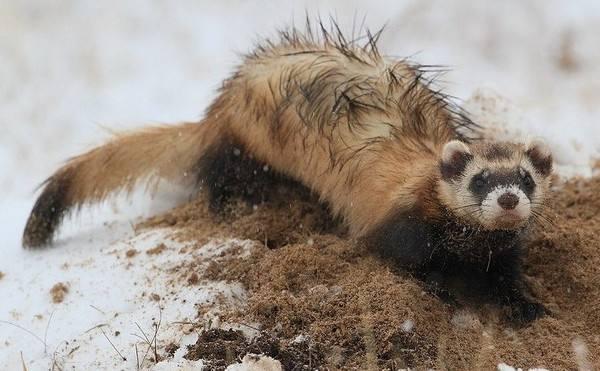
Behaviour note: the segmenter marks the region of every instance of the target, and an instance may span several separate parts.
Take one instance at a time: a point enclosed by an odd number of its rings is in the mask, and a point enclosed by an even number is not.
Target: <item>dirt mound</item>
[[[528,238],[524,269],[536,295],[553,313],[523,328],[514,328],[505,320],[500,307],[468,300],[452,306],[425,292],[420,282],[356,246],[346,238],[344,229],[328,218],[327,211],[305,192],[278,189],[275,201],[257,208],[238,203],[225,216],[217,217],[209,213],[205,203],[199,200],[147,221],[145,226],[170,225],[178,227],[178,238],[197,242],[198,247],[212,237],[231,237],[257,240],[256,247],[249,256],[241,257],[232,252],[213,262],[202,278],[241,281],[249,290],[248,305],[226,314],[226,321],[239,322],[256,321],[282,344],[290,344],[300,336],[310,340],[311,349],[319,349],[319,361],[311,367],[393,369],[408,367],[446,369],[493,369],[501,362],[520,367],[545,367],[555,369],[575,369],[588,363],[600,369],[600,229],[600,178],[569,181],[556,190],[552,200],[547,222],[534,228]],[[234,353],[252,352],[252,344],[240,341]]]
[[[285,370],[313,370],[323,365],[324,357],[322,351],[318,346],[314,347],[307,341],[292,341],[285,345],[277,338],[266,333],[262,333],[252,340],[248,340],[241,331],[212,329],[202,333],[195,344],[188,346],[188,352],[185,358],[191,360],[205,360],[208,368],[212,370],[223,370],[229,365],[241,359],[245,354],[261,354],[269,356],[280,361]]]

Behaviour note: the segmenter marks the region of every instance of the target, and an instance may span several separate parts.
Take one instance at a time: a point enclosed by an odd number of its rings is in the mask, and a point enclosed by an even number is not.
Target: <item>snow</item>
[[[497,365],[497,371],[523,371],[523,369],[521,368],[516,368],[504,363],[501,363]],[[548,371],[547,369],[543,368],[529,368],[528,371]]]
[[[196,361],[191,361],[183,359],[184,360],[179,360],[175,361],[173,360],[168,360],[162,361],[151,367],[151,371],[201,371],[204,365],[202,360]]]
[[[157,341],[163,344],[170,340],[188,344],[194,340],[172,323],[195,319],[194,303],[206,302],[218,292],[242,294],[239,287],[212,283],[191,289],[183,285],[172,295],[165,284],[166,270],[187,257],[169,237],[169,230],[146,231],[136,236],[131,226],[136,217],[154,214],[186,199],[187,191],[167,187],[152,200],[138,193],[129,204],[121,199],[82,212],[79,218],[68,221],[54,248],[41,251],[23,251],[20,246],[21,231],[34,200],[36,186],[69,157],[105,140],[109,130],[131,129],[149,123],[197,120],[223,79],[255,41],[294,20],[300,25],[306,11],[326,18],[332,13],[346,30],[365,16],[372,29],[388,23],[380,44],[386,55],[411,56],[421,63],[449,65],[452,70],[442,78],[446,91],[462,99],[475,118],[497,136],[518,140],[541,136],[553,149],[561,175],[592,175],[592,164],[600,153],[600,50],[596,45],[600,26],[600,4],[596,1],[567,2],[548,0],[490,2],[427,0],[397,1],[316,1],[292,2],[242,1],[200,2],[189,0],[175,2],[109,1],[46,2],[9,0],[0,2],[0,56],[0,243],[0,298],[0,369],[18,369],[24,361],[29,370],[49,369],[55,361],[76,368],[130,369],[136,366],[134,349],[140,333],[136,323],[150,334],[158,315],[163,318]],[[53,304],[48,290],[58,282],[67,282],[69,290],[63,303]],[[162,255],[149,257],[143,251],[165,242],[168,248]],[[165,369],[192,369],[198,365],[178,359]],[[204,252],[227,247],[228,241],[211,241]],[[123,255],[132,247],[143,252],[128,260]],[[104,335],[109,338],[128,361],[122,361]],[[161,296],[158,303],[148,299],[149,292]]]
[[[234,364],[227,367],[226,371],[282,371],[282,366],[280,362],[269,357],[262,356],[249,354],[249,355],[244,356],[241,363]]]
[[[580,371],[591,371],[593,368],[591,364],[590,364],[588,347],[583,339],[577,336],[572,342],[572,346],[575,357],[576,362]]]
[[[226,369],[226,371],[282,371],[282,366],[280,362],[270,357],[261,355],[246,354],[240,362],[229,365]],[[176,358],[162,361],[149,368],[149,371],[200,371],[204,368],[204,363],[202,360],[196,361],[191,361],[183,359],[178,359]]]
[[[169,229],[150,230],[133,237],[122,237],[121,241],[110,243],[110,233],[120,234],[123,225],[116,224],[96,233],[59,244],[51,252],[18,250],[22,266],[13,265],[4,267],[3,296],[14,300],[3,300],[0,304],[1,313],[9,317],[2,324],[3,342],[2,346],[3,360],[7,365],[20,363],[21,350],[29,370],[48,368],[48,364],[55,363],[61,367],[73,366],[86,369],[102,367],[131,369],[137,367],[136,345],[139,351],[140,366],[148,366],[150,362],[141,362],[148,346],[139,336],[153,338],[155,324],[161,323],[156,333],[158,345],[163,347],[173,341],[181,345],[191,344],[196,339],[182,336],[185,331],[185,323],[197,320],[197,305],[214,302],[220,294],[233,302],[245,296],[240,285],[215,282],[199,286],[180,284],[172,287],[173,270],[182,258],[178,256],[183,245],[169,239]],[[190,259],[202,255],[208,257],[215,256],[233,245],[252,247],[251,241],[220,241],[214,240],[184,259]],[[49,290],[57,282],[65,283],[69,289],[62,303],[52,303]],[[148,251],[162,243],[167,247],[161,253],[149,255]],[[127,254],[133,247],[138,253],[128,258]],[[31,333],[16,327],[17,324],[27,328]],[[91,253],[88,248],[96,249]],[[122,360],[119,352],[126,360]]]
[[[405,320],[401,325],[401,330],[406,333],[408,333],[412,331],[414,327],[414,321],[413,321],[409,319],[407,320]]]

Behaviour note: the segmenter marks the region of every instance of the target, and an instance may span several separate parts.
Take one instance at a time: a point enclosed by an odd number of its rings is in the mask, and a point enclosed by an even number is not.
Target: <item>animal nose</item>
[[[497,200],[498,204],[505,210],[513,210],[517,205],[519,201],[519,200],[518,196],[513,193],[505,192],[507,193],[502,194]]]

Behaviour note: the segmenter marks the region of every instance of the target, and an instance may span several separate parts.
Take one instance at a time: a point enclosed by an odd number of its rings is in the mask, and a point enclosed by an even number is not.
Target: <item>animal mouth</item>
[[[523,217],[521,214],[513,210],[509,210],[511,211],[506,211],[501,213],[500,215],[496,217],[495,223],[498,227],[503,228],[507,228],[509,229],[518,227],[526,222],[527,218]]]

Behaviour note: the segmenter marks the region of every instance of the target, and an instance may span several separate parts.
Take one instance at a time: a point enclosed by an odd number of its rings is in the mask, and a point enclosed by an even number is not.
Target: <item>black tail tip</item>
[[[43,190],[34,205],[24,230],[22,240],[22,246],[25,248],[41,248],[50,245],[57,230],[63,218],[70,207],[68,200],[69,187],[70,183],[67,177],[55,177],[50,178],[46,183]]]
[[[55,227],[50,220],[45,220],[32,212],[27,222],[22,239],[22,246],[27,249],[42,248],[51,244],[54,234]]]

